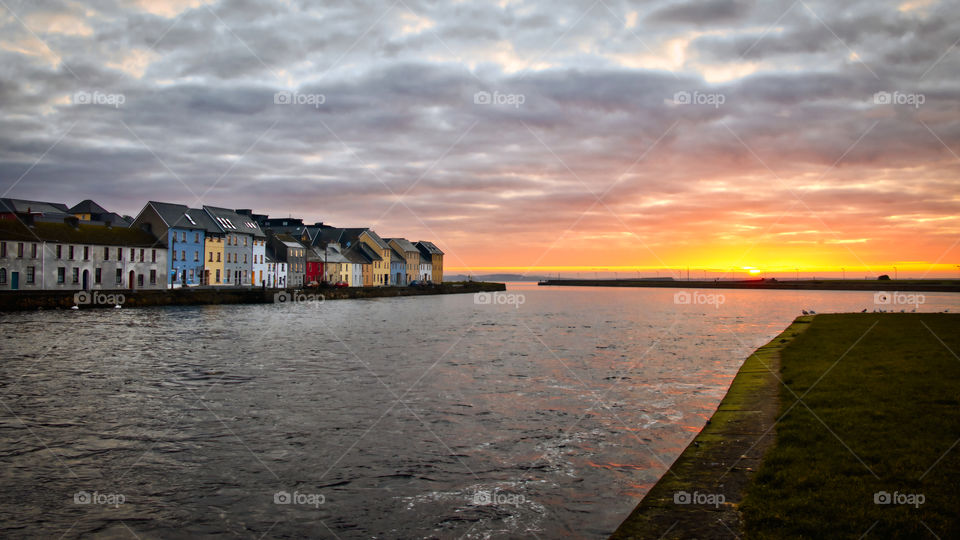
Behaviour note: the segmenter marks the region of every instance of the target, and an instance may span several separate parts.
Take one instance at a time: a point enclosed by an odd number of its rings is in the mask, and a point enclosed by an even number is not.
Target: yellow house
[[[380,237],[371,229],[363,229],[358,236],[358,240],[363,243],[377,254],[381,260],[374,260],[372,265],[373,283],[374,286],[387,286],[390,282],[390,272],[391,250],[390,245]]]
[[[204,267],[204,284],[211,285],[224,285],[224,266],[223,262],[224,252],[223,234],[215,234],[209,229],[205,238],[204,247],[204,254],[205,258]]]

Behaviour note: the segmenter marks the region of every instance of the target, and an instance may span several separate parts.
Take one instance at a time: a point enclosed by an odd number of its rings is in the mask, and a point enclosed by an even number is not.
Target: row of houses
[[[338,228],[319,222],[307,226],[300,218],[273,218],[244,209],[232,209],[210,206],[191,208],[183,204],[149,201],[136,217],[115,215],[89,200],[69,208],[59,203],[1,198],[0,203],[0,290],[155,289],[205,286],[286,288],[330,284],[353,287],[374,286],[406,286],[418,283],[443,282],[443,253],[433,242],[381,237],[370,228]]]

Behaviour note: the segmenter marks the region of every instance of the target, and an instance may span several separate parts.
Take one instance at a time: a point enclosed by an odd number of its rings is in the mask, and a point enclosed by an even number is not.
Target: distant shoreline
[[[639,279],[604,280],[600,279],[550,279],[537,282],[541,286],[574,286],[619,287],[676,288],[687,289],[746,289],[769,290],[825,290],[848,291],[904,291],[927,292],[960,292],[960,280],[940,279],[916,280],[782,280],[765,279],[734,281],[708,280],[696,280],[686,281],[666,279],[659,280]]]

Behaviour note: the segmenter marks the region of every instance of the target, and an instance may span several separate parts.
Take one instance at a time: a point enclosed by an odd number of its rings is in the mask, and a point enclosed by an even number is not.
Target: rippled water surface
[[[706,422],[747,354],[780,332],[804,308],[825,312],[873,309],[873,292],[722,291],[723,305],[676,305],[672,289],[541,288],[516,284],[510,293],[522,295],[522,305],[476,304],[472,295],[341,301],[304,304],[30,312],[0,315],[0,531],[4,537],[185,538],[189,537],[472,538],[528,536],[602,538],[612,532]],[[960,308],[958,295],[926,294],[922,311]]]

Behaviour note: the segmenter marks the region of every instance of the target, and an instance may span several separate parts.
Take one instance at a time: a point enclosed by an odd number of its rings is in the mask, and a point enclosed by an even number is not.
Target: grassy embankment
[[[775,444],[766,455],[741,508],[747,538],[888,538],[960,538],[960,317],[948,314],[818,315],[810,326],[781,352],[781,407]],[[894,498],[915,504],[882,504]]]
[[[613,538],[862,538],[960,538],[960,374],[960,314],[871,314],[801,316],[784,332],[747,359],[709,423],[614,534]],[[677,493],[698,493],[715,499],[707,504],[678,504]],[[708,504],[721,495],[721,504]]]

